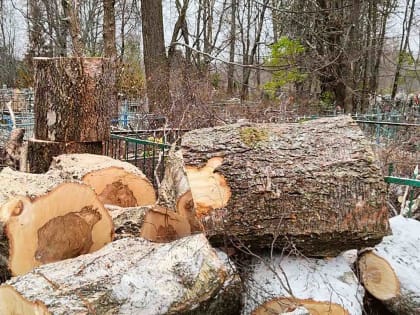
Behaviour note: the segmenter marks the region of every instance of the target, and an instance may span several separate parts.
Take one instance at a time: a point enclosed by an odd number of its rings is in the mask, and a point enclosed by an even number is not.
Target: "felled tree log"
[[[169,152],[165,167],[165,172],[164,177],[158,191],[159,197],[156,205],[148,211],[144,219],[141,231],[141,236],[151,241],[158,242],[168,242],[197,233],[201,233],[203,229],[197,218],[191,192],[184,165],[182,155],[180,151],[175,151],[173,147]]]
[[[360,257],[358,264],[362,281],[367,291],[380,301],[390,310],[396,314],[420,314],[420,221],[405,218],[401,216],[390,218],[390,223],[392,231],[392,235],[384,237],[383,241],[379,244],[371,251],[364,252]]]
[[[144,222],[145,214],[154,207],[152,206],[128,207],[126,208],[110,205],[105,205],[105,207],[109,212],[114,224],[115,235],[115,239],[119,239],[127,237],[139,237],[141,232],[141,228]]]
[[[369,143],[355,122],[348,115],[299,123],[279,124],[258,124],[244,123],[197,130],[186,133],[182,139],[182,150],[194,201],[210,240],[216,245],[222,244],[226,237],[236,243],[254,248],[274,247],[281,248],[290,243],[307,255],[322,256],[333,256],[344,250],[375,245],[388,233],[388,213],[385,201],[386,187]]]
[[[152,243],[140,238],[125,238],[111,243],[97,252],[81,256],[74,259],[42,266],[35,271],[8,281],[6,285],[0,286],[0,313],[6,315],[17,314],[21,310],[39,310],[39,314],[165,314],[187,314],[197,308],[200,304],[213,299],[228,286],[234,285],[235,281],[228,266],[218,256],[207,241],[203,234],[179,240],[169,244],[160,244]],[[207,314],[227,314],[224,309],[232,307],[232,300],[225,304],[219,302],[220,312]]]
[[[55,157],[50,167],[50,171],[59,173],[62,178],[80,180],[94,189],[98,196],[99,200],[105,204],[109,204],[124,207],[132,207],[146,205],[153,205],[156,201],[156,193],[151,183],[139,169],[130,163],[124,162],[100,155],[86,154],[67,154]]]
[[[54,157],[63,154],[79,153],[102,154],[102,142],[60,142],[31,139],[28,142],[28,154],[29,172],[34,173],[43,173],[47,172]]]
[[[113,105],[113,89],[109,88],[115,84],[115,74],[112,68],[112,61],[105,58],[75,58],[34,58],[35,76],[35,125],[34,130],[35,138],[41,140],[65,142],[96,142],[109,139],[110,130],[110,110]]]
[[[266,256],[253,260],[254,266],[245,281],[244,306],[242,313],[256,315],[281,314],[295,311],[298,314],[308,314],[353,315],[363,315],[363,300],[364,290],[344,257],[340,256],[333,259],[316,259],[301,257],[274,255],[272,259]]]
[[[90,187],[77,183],[62,183],[61,179],[51,174],[47,175],[40,175],[17,172],[5,168],[0,174],[0,280],[4,280],[11,275],[21,275],[42,264],[74,257],[97,250],[112,240],[113,236],[113,225],[111,217]]]

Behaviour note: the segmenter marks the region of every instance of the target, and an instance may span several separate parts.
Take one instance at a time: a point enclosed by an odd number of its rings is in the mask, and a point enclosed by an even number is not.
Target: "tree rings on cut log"
[[[252,315],[262,315],[285,314],[294,314],[294,312],[298,311],[300,312],[295,314],[322,315],[352,315],[341,306],[337,304],[333,303],[321,303],[316,301],[310,300],[304,300],[289,298],[291,299],[283,298],[278,298],[267,302],[261,306],[256,310],[252,312]]]
[[[215,251],[208,242],[203,234],[189,237],[167,244],[152,243],[140,238],[126,238],[112,242],[99,251],[69,260],[45,265],[22,276],[13,278],[0,288],[0,315],[26,314],[35,314],[35,310],[39,310],[40,314],[145,314],[149,315],[160,314],[190,314],[201,305],[226,296],[221,292],[233,285],[237,285],[229,265]],[[203,312],[197,314],[232,314],[226,311],[236,305],[230,300],[218,304],[217,313]],[[31,312],[19,313],[23,310],[34,310]],[[44,308],[50,313],[43,313]]]
[[[379,300],[392,312],[396,314],[420,314],[420,222],[416,220],[405,218],[401,216],[396,216],[389,220],[392,231],[392,235],[384,237],[381,243],[375,246],[373,250],[363,252],[360,256],[358,263],[361,279],[365,287],[373,296]]]
[[[141,230],[141,236],[150,241],[163,243],[167,243],[190,235],[194,232],[201,232],[201,230],[197,231],[194,231],[194,227],[191,226],[187,218],[171,210],[159,206],[155,206],[146,213]]]
[[[181,147],[195,205],[210,241],[216,246],[223,245],[227,239],[238,245],[258,249],[271,248],[282,249],[290,245],[308,256],[335,256],[348,249],[360,249],[378,244],[388,232],[388,210],[386,204],[386,185],[370,143],[358,126],[348,115],[332,118],[325,118],[299,123],[269,124],[243,123],[193,130],[182,136]]]
[[[65,155],[61,155],[55,158],[50,168],[50,172],[59,172],[61,177],[68,179],[76,179],[82,181],[94,189],[100,200],[105,204],[109,204],[124,207],[134,207],[138,206],[151,205],[156,202],[156,193],[151,183],[139,169],[130,163],[124,162],[100,155],[84,154],[69,154]]]
[[[186,167],[187,174],[190,185],[193,199],[196,206],[196,212],[198,217],[202,217],[208,215],[211,210],[225,207],[227,204],[231,195],[231,191],[223,175],[220,174],[214,171],[223,163],[223,157],[214,157],[207,161],[206,165],[200,168],[189,166]]]
[[[318,259],[290,256],[283,256],[276,253],[272,258],[265,256],[253,259],[253,266],[249,272],[245,282],[244,305],[243,314],[251,314],[260,315],[265,314],[280,314],[290,312],[300,308],[307,310],[309,314],[362,315],[363,311],[362,307],[363,303],[364,290],[344,256],[328,259]]]
[[[11,286],[6,285],[0,287],[0,301],[6,301],[0,307],[1,314],[6,315],[15,315],[13,314],[22,315],[50,315],[47,309],[43,304],[38,301],[31,302],[26,299],[21,295]]]
[[[359,268],[363,283],[367,291],[369,291],[373,296],[381,301],[396,298],[400,293],[400,283],[394,271],[388,262],[373,252],[365,252],[359,260]]]
[[[70,258],[98,250],[113,239],[113,222],[107,211],[89,186],[76,183],[62,183],[50,191],[30,197],[18,196],[11,198],[0,207],[0,220],[2,224],[2,241],[0,253],[3,264],[0,268],[4,274],[8,269],[13,276],[23,274],[40,265]]]

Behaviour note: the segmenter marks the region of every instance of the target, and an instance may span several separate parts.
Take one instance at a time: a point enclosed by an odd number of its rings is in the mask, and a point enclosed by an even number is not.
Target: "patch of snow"
[[[317,301],[330,301],[340,305],[346,309],[351,315],[361,315],[364,290],[344,257],[340,256],[332,259],[313,259],[309,258],[288,256],[288,257],[276,256],[270,261],[267,257],[257,262],[246,284],[247,289],[244,297],[245,301],[245,306],[242,314],[250,314],[257,306],[262,304],[266,301],[278,297],[295,297],[301,299],[311,299]]]

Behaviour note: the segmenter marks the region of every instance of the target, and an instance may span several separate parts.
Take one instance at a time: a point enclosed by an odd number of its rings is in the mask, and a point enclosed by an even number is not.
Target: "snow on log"
[[[102,154],[102,142],[60,142],[41,140],[33,139],[29,139],[28,144],[28,155],[29,171],[32,173],[43,173],[47,172],[54,157],[63,154],[79,153]]]
[[[360,255],[358,264],[362,281],[367,291],[376,298],[381,301],[395,314],[420,314],[420,222],[416,220],[398,216],[390,219],[390,223],[392,231],[392,235],[384,237],[383,241],[379,244],[371,251],[367,251]]]
[[[93,188],[97,194],[99,199],[105,204],[109,204],[124,207],[133,207],[138,206],[151,205],[156,202],[156,193],[151,183],[141,171],[135,166],[129,163],[116,160],[106,156],[89,154],[65,154],[54,158],[50,168],[50,172],[59,172],[61,177],[72,180],[76,179],[82,181]]]
[[[35,76],[35,104],[34,108],[36,121],[34,129],[35,139],[42,140],[64,142],[96,142],[109,139],[110,129],[110,110],[114,104],[113,89],[109,88],[115,84],[115,73],[112,60],[104,58],[79,58],[73,57],[61,58],[34,58]]]
[[[41,175],[17,172],[7,168],[0,172],[0,282],[12,275],[21,275],[42,264],[74,257],[97,250],[112,240],[113,234],[113,221],[91,188],[86,185],[75,183],[63,183],[61,179],[51,174]]]
[[[218,313],[205,312],[200,314],[230,314],[228,310],[239,305],[232,303],[232,295],[226,294],[229,287],[238,284],[238,279],[226,263],[210,245],[203,234],[181,239],[169,244],[152,243],[141,238],[126,238],[112,242],[99,251],[69,260],[45,265],[25,275],[13,278],[0,288],[0,315],[23,314],[135,314],[142,315],[191,313],[207,303],[207,309],[211,309],[212,301],[218,305]],[[224,297],[231,297],[225,301],[220,301]]]
[[[344,250],[376,245],[388,231],[388,213],[385,200],[386,186],[369,143],[356,123],[348,115],[334,118],[325,118],[302,123],[266,124],[243,123],[189,131],[183,136],[181,146],[194,201],[211,242],[216,245],[221,245],[227,236],[234,241],[253,248],[281,247],[292,242],[295,247],[308,255],[321,256],[334,256]]]
[[[244,303],[243,314],[263,315],[274,314],[290,314],[308,314],[351,315],[361,315],[364,291],[345,258],[341,256],[331,259],[317,259],[301,257],[276,255],[271,259],[267,256],[253,259],[254,266],[245,282]]]

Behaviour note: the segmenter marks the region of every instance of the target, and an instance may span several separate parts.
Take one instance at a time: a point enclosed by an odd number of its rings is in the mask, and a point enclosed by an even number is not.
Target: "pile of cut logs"
[[[420,314],[420,222],[400,216],[389,219],[386,204],[386,186],[368,141],[351,118],[343,116],[294,124],[260,124],[242,123],[192,131],[183,136],[180,151],[172,150],[166,162],[165,176],[157,192],[142,172],[132,165],[103,156],[87,154],[66,154],[55,157],[47,172],[42,174],[21,173],[7,168],[0,173],[0,287],[0,314],[275,314],[364,314],[365,289],[394,314]]]

